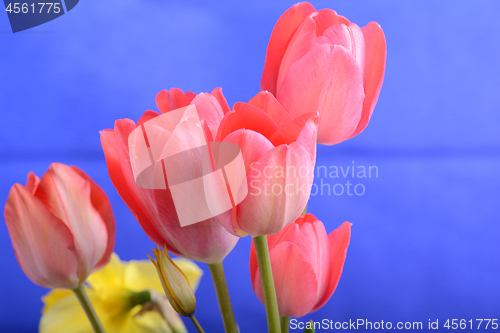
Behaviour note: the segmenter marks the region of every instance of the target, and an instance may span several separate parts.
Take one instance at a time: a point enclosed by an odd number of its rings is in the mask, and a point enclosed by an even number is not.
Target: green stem
[[[196,318],[194,314],[190,315],[189,317],[199,333],[205,333],[203,329]]]
[[[73,290],[80,303],[86,314],[93,328],[96,333],[106,333],[92,305],[86,293],[83,285],[80,286]]]
[[[280,317],[281,331],[281,333],[288,333],[289,331],[289,325],[290,317],[288,316],[284,317]]]
[[[280,323],[278,307],[270,259],[267,236],[258,236],[253,238],[257,257],[261,280],[266,311],[268,328],[268,333],[280,333]]]
[[[301,216],[305,216],[307,213],[307,208],[308,204],[306,204],[306,205],[301,215]]]
[[[226,281],[222,261],[221,262],[212,264],[208,264],[214,285],[220,309],[221,315],[223,320],[225,331],[227,333],[238,333],[238,328],[235,320],[229,295]]]

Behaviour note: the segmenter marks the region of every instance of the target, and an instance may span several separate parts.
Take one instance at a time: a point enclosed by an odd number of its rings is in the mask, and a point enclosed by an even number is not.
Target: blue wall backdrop
[[[317,1],[312,2],[318,8],[330,7],[362,27],[370,21],[378,21],[386,34],[388,51],[385,81],[371,124],[362,134],[337,146],[319,148],[317,166],[377,166],[378,174],[366,179],[316,177],[319,192],[311,198],[309,210],[325,223],[328,233],[347,220],[353,223],[352,237],[343,274],[336,292],[327,305],[304,319],[344,321],[363,319],[374,321],[419,321],[457,319],[500,318],[500,132],[500,26],[498,1]],[[200,93],[221,86],[230,104],[249,100],[259,89],[267,42],[276,20],[294,1],[146,1],[132,0],[94,1],[82,0],[72,11],[49,23],[12,35],[6,13],[0,13],[0,204],[5,204],[10,187],[17,182],[24,183],[29,170],[41,176],[54,161],[82,167],[107,192],[113,206],[117,223],[116,252],[124,259],[144,259],[152,245],[118,195],[109,178],[99,140],[99,130],[112,127],[117,118],[138,119],[146,109],[156,109],[154,98],[158,91],[175,87]],[[31,283],[22,272],[14,256],[4,221],[0,223],[0,332],[36,332],[42,305],[40,297],[48,291]],[[224,262],[235,312],[242,332],[265,332],[265,311],[253,292],[249,277],[248,258],[250,238],[243,238]],[[206,265],[201,265],[206,273],[197,292],[197,316],[208,332],[223,332],[212,284]],[[321,184],[346,184],[362,184],[366,192],[361,196],[321,192]]]

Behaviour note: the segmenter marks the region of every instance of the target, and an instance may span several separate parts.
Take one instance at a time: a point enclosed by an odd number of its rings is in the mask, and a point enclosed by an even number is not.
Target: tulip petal
[[[320,116],[318,132],[318,143],[332,145],[348,139],[356,127],[361,116],[362,105],[364,97],[360,67],[349,51],[342,47],[323,44],[317,46],[297,62],[293,64],[283,84],[278,91],[277,98],[293,118],[308,112],[319,112]]]
[[[191,259],[196,261],[200,261],[208,264],[220,262],[229,254],[236,244],[239,238],[226,231],[222,224],[227,224],[227,220],[231,218],[231,210],[216,217],[205,220],[198,223],[183,227],[171,224],[165,228],[165,232],[168,232],[171,240],[170,245],[177,255]],[[161,201],[158,201],[158,205],[161,205]]]
[[[300,229],[299,234],[301,235],[299,239],[296,239],[293,243],[298,245],[301,249],[305,260],[311,263],[314,269],[318,282],[316,298],[322,297],[329,284],[329,279],[331,272],[330,253],[329,240],[323,223],[317,220],[315,216],[311,214],[307,214],[306,216],[299,218],[296,224]]]
[[[306,17],[315,12],[315,8],[308,2],[303,2],[294,5],[282,14],[278,20],[272,32],[267,49],[264,69],[261,81],[261,90],[267,90],[276,96],[276,85],[281,63],[288,46],[297,29],[302,23]]]
[[[251,168],[253,163],[257,162],[265,153],[274,148],[273,144],[263,135],[259,133],[252,130],[244,129],[239,129],[229,134],[229,135],[224,138],[223,142],[231,142],[236,144],[240,147],[243,158],[245,165],[245,170],[248,172]]]
[[[176,88],[171,88],[170,91],[163,90],[158,93],[156,97],[156,102],[157,106],[161,113],[165,113],[189,105],[196,95],[193,92],[189,91],[185,93],[180,89]]]
[[[41,179],[35,195],[48,209],[51,213],[65,223],[72,232],[78,261],[78,274],[80,282],[84,282],[97,264],[101,261],[107,250],[108,240],[108,236],[112,238],[114,235],[108,235],[107,226],[99,212],[93,205],[91,197],[91,184],[84,178],[68,166],[58,163],[53,163]],[[100,207],[108,218],[106,210],[111,208]],[[93,197],[94,200],[103,198]]]
[[[134,122],[128,119],[115,121],[115,131],[101,131],[101,141],[106,158],[109,173],[113,184],[122,198],[136,218],[139,223],[148,236],[155,244],[171,244],[169,237],[163,233],[163,229],[159,221],[159,215],[155,201],[155,192],[151,190],[146,190],[141,188],[135,183],[129,159],[128,142],[128,138],[130,134],[135,128]],[[164,218],[171,219],[177,219],[173,202],[170,195],[170,199],[163,203],[167,211],[173,211],[173,216],[164,216]]]
[[[261,157],[250,169],[247,173],[249,188],[248,196],[241,202],[237,208],[238,223],[240,227],[253,237],[263,235],[271,235],[277,233],[300,216],[308,200],[313,179],[313,171],[314,165],[307,150],[300,143],[296,142],[290,145],[281,145],[270,150]]]
[[[322,307],[332,296],[337,286],[341,276],[351,236],[351,228],[352,224],[348,222],[344,222],[341,226],[329,234],[328,236],[330,247],[330,275],[322,296],[318,298],[318,300],[312,311],[315,311]]]
[[[250,169],[253,168],[253,164],[257,162],[266,152],[274,148],[271,142],[261,134],[251,130],[239,129],[225,137],[224,142],[231,142],[236,144],[240,147],[247,174]],[[234,218],[228,219],[220,220],[221,224],[225,227],[227,231],[236,236],[244,237],[248,234],[242,231],[242,229],[238,222],[237,213],[239,206],[238,206],[233,210]]]
[[[316,298],[322,297],[325,292],[326,288],[329,284],[330,270],[330,243],[324,226],[313,214],[307,214],[300,217],[293,223],[287,226],[279,233],[268,237],[269,248],[271,249],[278,244],[285,242],[289,242],[297,245],[300,249],[305,261],[309,262],[313,268],[318,282]]]
[[[130,165],[128,147],[128,136],[135,127],[134,122],[128,119],[116,121],[115,126],[116,130],[105,130],[100,132],[101,142],[111,180],[117,191],[145,232],[152,241],[157,244],[161,244],[166,242],[163,237],[158,231],[158,226],[155,224],[151,207],[143,198],[140,190],[135,183]]]
[[[304,216],[300,216],[295,222],[285,227],[282,231],[277,234],[268,236],[268,243],[270,250],[277,244],[284,241],[292,242],[293,243],[300,238],[300,230],[299,226],[307,222],[312,223],[318,221],[316,217],[312,214],[307,214]]]
[[[318,117],[309,118],[302,129],[294,144],[301,146],[305,151],[309,157],[314,167],[316,160],[316,155],[318,128]]]
[[[40,181],[39,177],[38,177],[32,172],[31,171],[28,175],[27,183],[26,184],[26,188],[30,193],[34,194],[38,185]]]
[[[280,317],[281,316],[301,317],[309,313],[314,305],[316,298],[318,284],[314,270],[310,263],[305,259],[299,247],[295,244],[288,242],[284,242],[279,244],[270,251],[271,264],[274,280],[280,283],[275,283]],[[259,299],[263,302],[263,294],[259,270],[257,267],[253,281],[253,287],[255,292]]]
[[[248,104],[253,106],[264,111],[279,127],[288,122],[292,120],[292,119],[288,113],[283,107],[276,99],[274,95],[267,91],[261,91],[254,96],[248,103]]]
[[[316,35],[319,36],[323,35],[324,31],[333,25],[340,24],[344,24],[348,26],[351,23],[348,19],[338,14],[333,10],[326,8],[320,10],[312,16],[316,22]]]
[[[362,74],[364,73],[365,63],[365,39],[362,31],[355,23],[350,23],[348,26],[344,24],[337,24],[330,27],[324,31],[323,35],[316,39],[316,43],[323,44],[328,43],[334,45],[339,45],[348,50],[357,61],[361,69]]]
[[[149,148],[151,153],[148,157],[151,158],[151,155],[154,161],[158,163],[161,159],[161,157],[164,148],[168,141],[172,137],[172,133],[168,130],[160,126],[153,124],[148,127],[142,134],[143,136],[145,133],[149,144]],[[151,163],[150,159],[148,159],[148,162]]]
[[[281,127],[271,136],[271,141],[275,147],[282,144],[290,144],[296,141],[298,137],[310,119],[312,124],[315,124],[317,116],[318,117],[316,113],[306,113],[285,124]],[[310,141],[315,143],[315,139]],[[318,125],[313,125],[316,127]]]
[[[48,211],[39,199],[34,196],[20,184],[15,184],[11,189],[5,206],[4,215],[6,223],[12,242],[15,254],[21,267],[25,273],[35,284],[48,288],[75,288],[81,283],[77,274],[78,268],[74,242],[72,233],[64,223]]]
[[[211,92],[211,93],[217,100],[219,103],[222,109],[224,114],[228,113],[230,110],[229,106],[222,92],[222,88],[218,87]]]
[[[161,156],[158,158],[161,160],[180,153],[178,156],[186,159],[183,167],[191,169],[199,168],[201,164],[201,155],[196,155],[200,150],[195,148],[203,147],[207,144],[202,126],[199,119],[193,116],[191,116],[182,121],[177,125],[169,138],[160,144],[164,144]],[[156,131],[161,131],[164,129],[157,127],[151,128],[154,137],[160,137],[161,135],[153,133]],[[199,177],[202,173],[194,175],[195,177]],[[189,150],[193,154],[186,154]]]
[[[378,99],[384,78],[386,61],[386,42],[384,34],[380,26],[375,22],[371,22],[366,26],[361,29],[365,38],[366,50],[366,59],[364,79],[364,85],[365,99],[364,99],[362,115],[359,123],[356,129],[351,136],[352,137],[360,133],[367,125],[370,119]]]
[[[148,121],[160,115],[160,113],[150,110],[149,110],[145,112],[138,121],[137,126],[139,126]]]
[[[160,200],[161,204],[156,204],[160,217],[163,211],[169,216],[170,225],[181,225],[179,218],[184,218],[182,225],[192,223],[185,223],[186,219],[190,220],[189,213],[192,209],[194,202],[201,204],[200,200],[205,200],[204,192],[199,193],[200,188],[198,186],[196,192],[190,192],[194,187],[184,187],[183,190],[176,190],[175,202],[170,192],[176,186],[202,177],[211,171],[211,161],[203,128],[198,118],[193,116],[190,116],[179,123],[175,128],[171,136],[164,146],[160,158],[161,162],[161,166],[168,182],[167,186],[169,194],[163,191],[156,191],[154,196],[155,200]],[[202,216],[206,218],[211,217],[209,206],[197,207],[197,209],[205,211]],[[169,211],[164,210],[162,206],[165,206]],[[165,234],[169,233],[165,229]],[[165,227],[165,223],[161,225]]]
[[[205,120],[201,120],[200,123],[202,127],[205,138],[205,140],[207,143],[211,143],[214,142],[213,136]]]
[[[223,141],[227,135],[239,129],[245,129],[254,131],[260,133],[269,139],[278,128],[277,124],[262,110],[256,107],[246,103],[239,102],[234,105],[234,111],[227,113],[222,121],[216,136],[216,141]]]
[[[97,270],[104,266],[109,260],[113,252],[115,241],[115,221],[111,205],[107,196],[105,193],[88,175],[78,168],[74,166],[71,166],[72,169],[78,173],[81,177],[85,179],[90,183],[91,189],[91,196],[90,198],[93,206],[101,216],[105,224],[108,236],[106,250],[102,258],[96,265],[94,269]]]
[[[291,40],[282,59],[280,66],[277,80],[276,91],[278,91],[288,72],[293,63],[299,60],[313,48],[316,38],[316,24],[314,19],[310,16],[307,16],[296,31]]]
[[[225,113],[223,108],[219,102],[217,98],[210,94],[206,93],[200,93],[192,100],[191,104],[196,105],[196,109],[200,120],[204,120],[211,132],[214,138],[220,123],[223,118]]]

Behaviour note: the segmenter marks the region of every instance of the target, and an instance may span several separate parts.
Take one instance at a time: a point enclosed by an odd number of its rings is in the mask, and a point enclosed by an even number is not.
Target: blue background
[[[344,321],[366,319],[373,321],[439,321],[441,327],[446,319],[500,318],[500,221],[499,217],[500,163],[500,20],[500,1],[469,1],[312,1],[317,9],[330,7],[362,27],[374,19],[384,28],[388,47],[387,67],[384,85],[371,122],[363,134],[336,146],[318,148],[318,166],[378,166],[378,177],[350,180],[365,185],[364,196],[318,195],[311,198],[309,210],[325,223],[328,233],[346,220],[353,222],[351,243],[341,281],[332,299],[320,310],[303,319]],[[146,109],[155,109],[154,97],[159,90],[175,87],[200,93],[221,85],[230,105],[250,99],[259,89],[267,42],[276,20],[294,1],[260,1],[236,2],[124,0],[120,1],[81,1],[71,12],[41,26],[12,35],[6,14],[0,13],[0,203],[5,203],[9,189],[16,181],[24,184],[29,170],[42,176],[51,162],[57,161],[82,167],[107,192],[113,206],[117,223],[116,252],[124,259],[144,259],[152,245],[118,195],[109,178],[99,140],[99,130],[112,127],[116,118],[138,119]],[[39,298],[47,291],[29,282],[16,262],[4,222],[0,224],[0,332],[36,332],[42,304]],[[265,332],[264,308],[253,293],[248,272],[249,237],[242,239],[224,262],[235,314],[243,332]],[[212,284],[206,265],[201,265],[206,273],[198,291],[197,316],[208,332],[222,332],[222,328]],[[350,179],[322,179],[332,186]]]

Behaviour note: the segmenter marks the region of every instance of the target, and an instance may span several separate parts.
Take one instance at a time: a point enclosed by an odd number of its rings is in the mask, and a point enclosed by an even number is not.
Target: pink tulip
[[[248,188],[248,195],[233,211],[233,218],[222,221],[227,230],[238,236],[256,236],[276,234],[299,217],[308,201],[313,180],[314,167],[316,154],[317,114],[313,113],[303,114],[293,119],[283,108],[273,95],[267,92],[260,92],[247,103],[236,103],[232,112],[228,112],[222,121],[216,136],[216,141],[236,143],[241,149],[245,163]]]
[[[114,130],[105,130],[101,132],[101,141],[111,179],[116,189],[148,236],[153,242],[162,247],[166,244],[168,251],[178,256],[210,264],[222,261],[235,245],[238,238],[227,232],[221,224],[226,220],[230,220],[232,215],[231,211],[222,214],[191,225],[181,226],[170,188],[166,185],[166,189],[150,189],[138,186],[134,177],[129,152],[129,136],[135,129],[151,119],[158,117],[160,113],[147,110],[137,123],[129,119],[116,120]],[[161,151],[184,152],[210,141],[216,134],[219,125],[225,114],[229,112],[229,107],[219,87],[210,93],[203,93],[196,95],[191,92],[184,93],[179,89],[174,88],[169,91],[161,91],[156,98],[156,104],[162,114],[190,105],[195,105],[199,118],[185,117],[179,118],[172,133],[159,128],[151,128],[151,133],[155,138],[154,146]],[[183,169],[189,173],[192,168],[200,163],[198,156],[193,155],[191,159],[185,161]],[[199,209],[193,202],[191,209]],[[197,126],[201,122],[202,126]]]
[[[337,144],[358,134],[367,126],[380,92],[385,72],[386,50],[385,36],[380,26],[375,22],[371,22],[366,26],[361,28],[329,8],[317,11],[309,2],[302,2],[294,5],[283,14],[275,25],[268,45],[264,69],[261,82],[261,89],[271,92],[293,118],[308,112],[319,112],[318,143],[330,145]]]
[[[333,294],[338,284],[342,271],[351,234],[350,230],[351,226],[350,222],[345,222],[337,229],[327,235],[324,225],[312,213],[300,217],[292,224],[283,229],[278,235],[268,236],[269,250],[277,297],[280,316],[302,317],[323,307]],[[252,285],[257,296],[263,302],[262,287],[254,244],[252,243],[250,255],[250,270]]]
[[[40,180],[34,173],[29,173],[26,187],[16,183],[11,189],[5,207],[4,216],[18,262],[25,273],[35,284],[48,288],[65,288],[74,289],[81,285],[92,272],[102,267],[108,262],[113,251],[115,236],[115,223],[111,207],[106,194],[80,169],[54,162]]]

